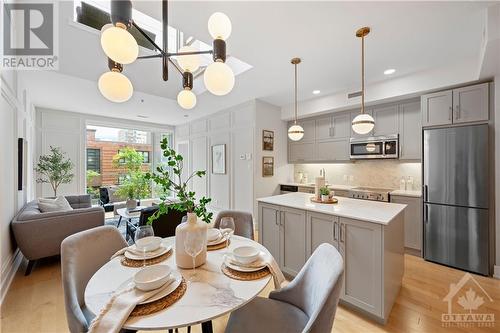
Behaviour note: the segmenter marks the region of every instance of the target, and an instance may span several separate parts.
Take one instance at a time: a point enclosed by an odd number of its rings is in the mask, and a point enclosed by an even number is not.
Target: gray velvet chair
[[[64,294],[66,313],[69,328],[72,333],[87,332],[91,322],[94,317],[90,311],[86,309],[84,301],[84,291],[90,279],[96,271],[106,263],[115,252],[122,248],[127,246],[127,243],[116,227],[112,226],[102,226],[74,234],[68,237],[62,242],[61,251],[62,279]]]
[[[225,333],[248,333],[252,332],[269,333],[273,332],[302,333],[324,333],[331,332],[343,281],[343,260],[340,254],[332,245],[324,243],[318,247],[292,282],[282,289],[271,292],[268,298],[258,297],[243,307],[233,312],[230,316]]]
[[[214,225],[215,228],[219,228],[220,221],[222,217],[233,217],[235,224],[235,233],[233,234],[240,236],[248,238],[254,240],[254,234],[253,219],[251,214],[246,212],[238,211],[226,210],[228,211],[223,211],[219,212],[216,218]]]

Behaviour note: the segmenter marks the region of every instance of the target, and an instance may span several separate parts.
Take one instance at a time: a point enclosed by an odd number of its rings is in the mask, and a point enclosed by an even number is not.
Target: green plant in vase
[[[321,201],[327,201],[329,200],[330,190],[328,187],[321,187],[319,190],[321,197]]]
[[[69,158],[66,158],[65,153],[61,151],[61,147],[56,147],[50,146],[50,153],[45,155],[41,155],[35,169],[38,174],[37,183],[49,183],[51,186],[55,196],[57,196],[57,190],[61,184],[71,183],[74,176],[72,172],[73,164]]]

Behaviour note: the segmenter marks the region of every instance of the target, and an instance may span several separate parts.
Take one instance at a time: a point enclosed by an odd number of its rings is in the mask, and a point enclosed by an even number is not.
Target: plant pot
[[[137,201],[134,199],[128,199],[126,202],[126,208],[130,210],[135,209],[137,206]]]
[[[192,236],[199,236],[200,240],[203,244],[201,252],[195,257],[195,267],[201,266],[206,262],[207,250],[206,246],[207,240],[207,233],[208,225],[197,217],[195,213],[187,213],[187,221],[178,225],[175,232],[175,256],[177,267],[188,269],[193,269],[193,261],[191,256],[185,251],[185,239],[188,234],[192,234]]]
[[[321,201],[325,202],[330,200],[330,199],[329,195],[321,195]]]

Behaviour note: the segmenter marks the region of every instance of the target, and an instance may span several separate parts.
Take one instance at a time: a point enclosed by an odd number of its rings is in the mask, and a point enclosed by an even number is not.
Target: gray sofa
[[[60,246],[63,240],[68,236],[81,231],[104,225],[104,209],[101,207],[92,207],[90,195],[79,195],[75,196],[65,196],[73,209],[72,211],[42,213],[39,209],[37,199],[26,204],[18,213],[14,218],[11,224],[14,235],[21,252],[29,261],[25,275],[29,275],[36,260],[42,258],[60,254]]]

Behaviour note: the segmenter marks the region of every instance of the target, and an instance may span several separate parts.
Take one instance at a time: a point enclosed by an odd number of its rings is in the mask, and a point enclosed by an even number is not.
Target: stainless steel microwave
[[[350,159],[399,159],[399,140],[398,133],[394,135],[362,138],[350,138]]]

